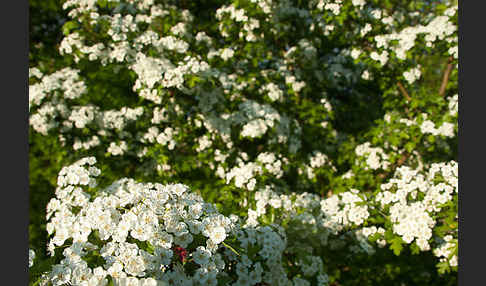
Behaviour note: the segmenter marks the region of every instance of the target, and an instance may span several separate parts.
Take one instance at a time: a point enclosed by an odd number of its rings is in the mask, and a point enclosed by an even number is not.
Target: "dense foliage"
[[[457,161],[458,72],[457,1],[349,0],[210,0],[206,1],[136,0],[30,0],[29,135],[30,194],[29,267],[30,285],[456,285],[458,264]]]

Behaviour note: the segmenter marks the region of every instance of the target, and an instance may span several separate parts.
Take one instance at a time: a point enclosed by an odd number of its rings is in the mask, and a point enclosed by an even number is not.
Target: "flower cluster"
[[[64,99],[73,100],[83,95],[88,90],[85,84],[80,78],[79,71],[69,68],[65,68],[49,75],[44,75],[36,68],[29,73],[32,78],[37,77],[41,81],[36,83],[29,85],[29,111],[30,113],[29,122],[33,129],[46,136],[49,130],[59,126],[58,116],[65,116],[69,113]]]
[[[453,161],[446,163],[440,163],[432,164],[425,175],[419,170],[404,166],[397,169],[393,178],[386,183],[381,185],[381,192],[376,195],[376,200],[380,205],[382,209],[390,215],[390,219],[393,224],[393,231],[400,236],[407,243],[412,243],[415,239],[418,246],[421,250],[429,250],[430,246],[429,241],[432,237],[434,228],[437,222],[432,218],[444,208],[450,207],[448,205],[453,199],[453,194],[457,192],[458,187],[457,180],[457,163]]]
[[[365,143],[357,146],[355,150],[357,156],[366,158],[366,165],[364,166],[365,170],[370,168],[374,170],[379,169],[387,169],[390,164],[388,160],[388,155],[384,152],[382,148],[378,147],[371,147],[370,141]]]
[[[280,231],[276,231],[270,226],[262,227],[249,227],[243,228],[236,233],[237,240],[241,248],[248,254],[243,254],[240,260],[237,262],[235,270],[238,278],[233,285],[257,285],[261,283],[284,285],[288,284],[289,280],[282,264],[282,256],[286,246],[286,235]],[[257,253],[251,254],[250,249],[259,249]]]
[[[438,257],[439,257],[441,262],[446,261],[449,265],[454,267],[458,266],[458,258],[457,254],[454,253],[454,248],[457,248],[457,239],[454,239],[452,235],[446,235],[443,239],[443,241],[440,245],[440,246],[435,249],[434,250],[434,254]]]
[[[420,71],[420,67],[417,67],[408,71],[405,71],[403,75],[405,79],[406,79],[409,84],[413,84],[416,80],[420,78],[421,73]]]
[[[62,246],[64,258],[46,277],[54,285],[61,285],[68,282],[78,286],[83,281],[103,284],[109,276],[118,283],[130,279],[142,285],[154,280],[164,281],[172,285],[171,280],[178,285],[184,280],[206,281],[205,285],[216,285],[216,277],[225,265],[218,251],[222,243],[235,227],[234,222],[218,213],[213,206],[204,202],[201,197],[189,191],[185,185],[177,184],[166,185],[138,183],[131,179],[121,179],[92,196],[82,186],[95,186],[95,177],[99,175],[100,170],[93,166],[95,159],[91,157],[81,160],[68,167],[63,168],[59,174],[58,187],[55,198],[50,201],[47,208],[48,232],[52,237],[48,245],[52,255]],[[187,271],[183,270],[185,260],[190,258],[198,269],[192,278],[187,276]],[[91,258],[97,254],[103,262],[92,267]],[[181,257],[180,249],[186,253]]]
[[[430,120],[424,120],[420,126],[420,128],[421,132],[425,134],[431,134],[437,136],[437,135],[441,135],[447,137],[453,137],[454,135],[454,124],[448,122],[444,122],[439,128],[436,128],[434,123]]]

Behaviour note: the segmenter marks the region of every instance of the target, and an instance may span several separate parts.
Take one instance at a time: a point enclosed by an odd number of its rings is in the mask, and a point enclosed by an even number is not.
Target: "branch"
[[[439,91],[439,96],[443,97],[445,93],[446,87],[453,67],[452,60],[453,60],[452,57],[449,57],[448,62],[448,64],[445,71],[444,72],[442,82]]]
[[[409,156],[411,154],[407,153],[404,153],[401,158],[397,161],[396,167],[400,167],[405,161]]]
[[[400,91],[407,100],[408,101],[412,100],[411,99],[409,95],[405,89],[401,82],[397,82],[397,85]]]
[[[404,152],[406,153],[403,153],[399,160],[392,166],[391,170],[394,170],[402,165],[410,155],[408,152]],[[382,179],[384,178],[391,173],[391,171],[387,173],[382,173],[377,176]]]

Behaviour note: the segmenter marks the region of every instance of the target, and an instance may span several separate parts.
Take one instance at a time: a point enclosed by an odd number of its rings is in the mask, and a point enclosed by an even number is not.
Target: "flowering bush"
[[[457,67],[457,1],[333,0],[292,1],[288,0],[189,1],[127,0],[68,0],[61,2],[65,19],[55,56],[47,57],[36,44],[29,69],[29,124],[31,196],[31,217],[29,262],[31,282],[52,285],[342,285],[408,284],[453,285],[457,278],[458,256],[457,178],[457,126],[458,104]]]

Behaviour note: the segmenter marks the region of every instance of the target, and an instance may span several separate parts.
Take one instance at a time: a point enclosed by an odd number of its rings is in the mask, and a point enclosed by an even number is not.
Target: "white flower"
[[[34,259],[35,259],[35,254],[34,250],[30,249],[29,250],[29,267],[32,267]]]
[[[225,48],[220,51],[220,55],[223,60],[225,61],[232,57],[233,57],[234,53],[233,49],[229,48]]]
[[[202,246],[198,246],[196,250],[192,255],[193,258],[196,263],[202,266],[206,266],[209,262],[209,258],[211,257],[211,252],[207,250]]]
[[[209,233],[209,237],[213,243],[218,244],[219,244],[224,241],[226,237],[226,233],[224,227],[220,226],[212,227]]]

